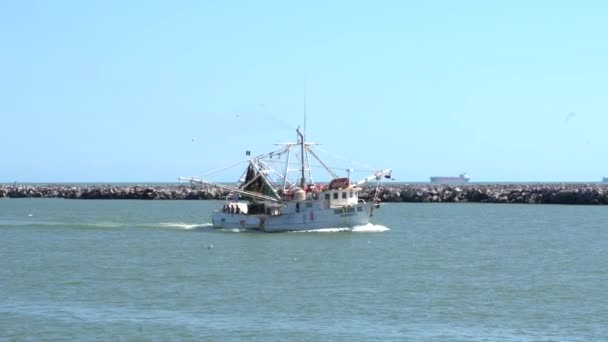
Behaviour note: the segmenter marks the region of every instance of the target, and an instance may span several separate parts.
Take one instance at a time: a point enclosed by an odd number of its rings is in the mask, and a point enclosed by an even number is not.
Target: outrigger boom
[[[382,170],[375,173],[374,174],[362,179],[359,181],[353,184],[352,186],[358,186],[368,182],[374,179],[379,180],[383,177],[392,178],[390,177],[392,170],[390,169],[384,169],[386,170]]]
[[[282,201],[278,199],[273,197],[249,191],[242,190],[235,187],[213,183],[207,182],[199,179],[186,177],[179,177],[178,181],[188,181],[192,183],[204,184],[210,186],[247,196],[257,199],[261,200],[265,200],[279,203]]]

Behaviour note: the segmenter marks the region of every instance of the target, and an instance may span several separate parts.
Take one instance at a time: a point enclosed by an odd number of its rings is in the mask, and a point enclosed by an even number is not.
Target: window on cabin
[[[347,197],[347,193],[346,192],[342,192],[342,199],[346,199]]]
[[[338,199],[338,194],[339,193],[335,192],[333,194],[333,199]]]
[[[352,198],[353,198],[354,195],[352,191],[351,190],[349,197]]]
[[[325,200],[330,200],[330,194],[325,194]]]

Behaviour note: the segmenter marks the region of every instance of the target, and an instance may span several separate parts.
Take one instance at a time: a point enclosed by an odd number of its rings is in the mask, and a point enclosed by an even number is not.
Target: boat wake
[[[343,232],[366,233],[373,233],[389,231],[390,229],[386,227],[381,225],[377,225],[370,223],[367,224],[350,228],[344,227],[328,228],[316,229],[312,230],[294,231],[294,233],[330,233]]]
[[[6,221],[4,222],[0,222],[0,228],[9,227],[16,227],[51,228],[63,228],[86,229],[105,229],[128,228],[136,227],[137,228],[159,228],[183,230],[188,230],[212,228],[212,223],[193,224],[181,222],[146,223],[114,222],[107,221],[103,222],[72,222],[50,221],[28,221],[22,222]]]
[[[212,223],[196,223],[174,222],[148,223],[132,223],[110,222],[59,222],[36,221],[32,222],[0,222],[0,228],[7,227],[23,227],[56,228],[93,229],[107,229],[138,228],[167,229],[191,231],[201,230],[222,232],[229,233],[265,233],[256,229],[248,229],[232,228],[214,229]],[[366,233],[373,233],[389,231],[390,229],[384,226],[369,223],[367,224],[350,228],[346,227],[337,227],[295,231],[285,231],[292,233],[330,233],[343,232]]]
[[[83,229],[92,228],[119,228],[133,226],[125,223],[113,222],[64,222],[56,221],[58,222],[50,221],[26,221],[24,222],[0,222],[0,228],[7,227],[21,227],[28,228],[26,227],[39,228],[79,228]]]
[[[190,230],[201,229],[212,228],[212,224],[210,223],[196,224],[191,224],[180,222],[169,222],[165,223],[160,223],[160,227],[163,228],[175,229],[182,230]]]

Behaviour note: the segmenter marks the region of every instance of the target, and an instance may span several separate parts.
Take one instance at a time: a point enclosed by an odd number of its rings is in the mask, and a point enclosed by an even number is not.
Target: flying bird
[[[567,114],[565,121],[567,122],[572,118],[576,116],[577,115],[573,112],[571,112]]]

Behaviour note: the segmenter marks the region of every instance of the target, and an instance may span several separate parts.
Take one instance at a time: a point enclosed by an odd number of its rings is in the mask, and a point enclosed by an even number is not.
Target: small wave
[[[74,225],[76,225],[89,227],[102,228],[118,228],[127,226],[127,224],[116,222],[100,222],[96,223],[78,223]]]

